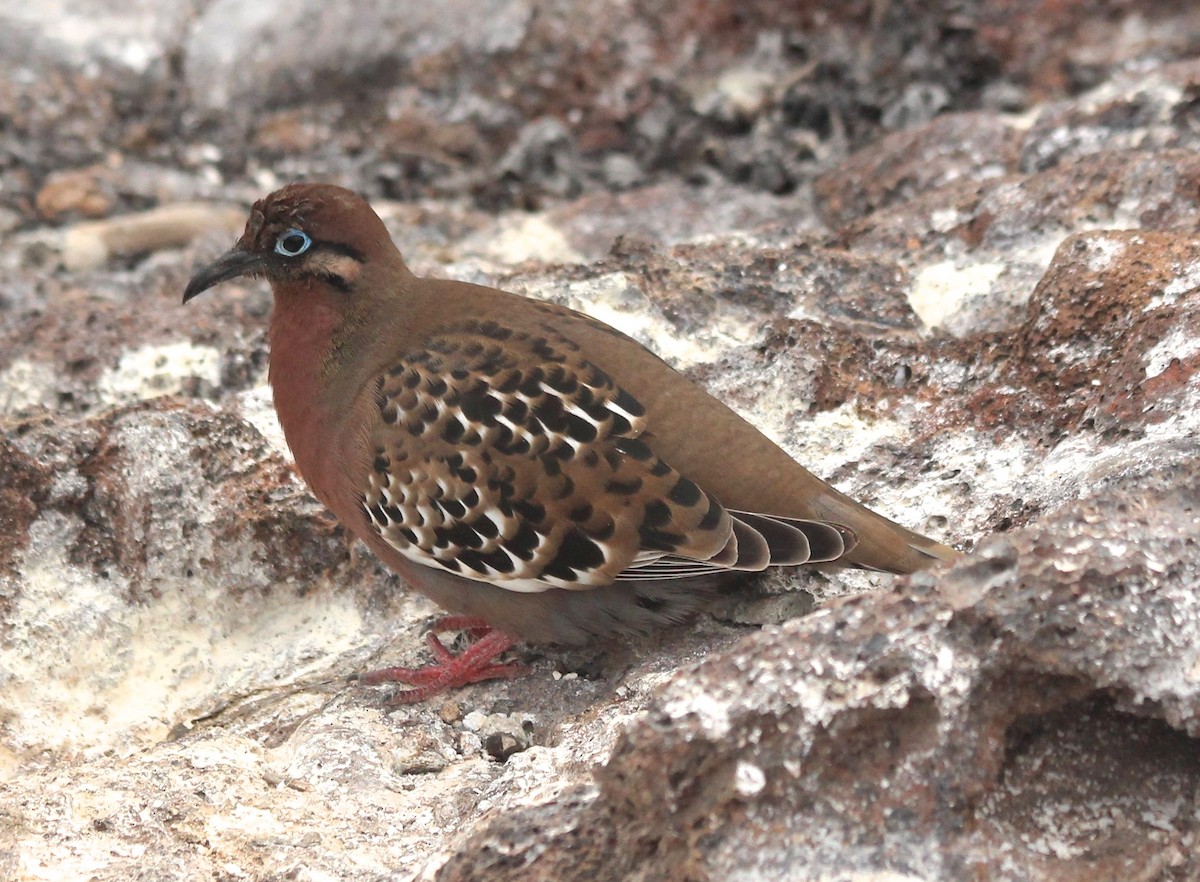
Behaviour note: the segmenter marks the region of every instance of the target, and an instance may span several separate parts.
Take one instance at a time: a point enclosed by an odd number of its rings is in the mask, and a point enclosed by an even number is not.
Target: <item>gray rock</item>
[[[190,32],[186,45],[185,77],[194,103],[205,111],[224,112],[232,105],[248,110],[350,89],[388,84],[409,67],[451,53],[488,55],[513,50],[522,40],[533,9],[528,0],[490,0],[435,4],[378,0],[344,6],[309,0],[247,4],[229,0],[219,0],[208,5]]]
[[[5,66],[19,63],[33,76],[59,65],[81,68],[100,65],[113,65],[137,73],[147,72],[154,66],[163,67],[167,53],[179,43],[195,6],[191,0],[134,0],[118,3],[107,0],[50,0],[34,3],[0,0],[0,52],[5,56]]]

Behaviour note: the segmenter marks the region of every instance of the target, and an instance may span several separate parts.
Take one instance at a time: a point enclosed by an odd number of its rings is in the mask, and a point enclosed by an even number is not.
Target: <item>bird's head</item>
[[[393,261],[403,271],[403,263],[382,221],[363,197],[347,189],[327,184],[290,184],[255,202],[243,233],[233,248],[194,275],[185,289],[184,304],[214,285],[238,277],[259,277],[269,280],[276,295],[291,290],[330,290],[350,297],[369,266]]]

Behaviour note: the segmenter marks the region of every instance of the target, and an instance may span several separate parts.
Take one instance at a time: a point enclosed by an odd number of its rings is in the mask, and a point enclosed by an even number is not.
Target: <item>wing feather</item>
[[[581,589],[610,583],[642,554],[707,560],[726,548],[735,526],[718,501],[657,457],[640,437],[645,430],[644,408],[601,370],[578,355],[577,347],[546,327],[521,332],[493,322],[466,322],[434,336],[378,379],[376,399],[379,417],[373,435],[374,461],[362,503],[372,525],[388,543],[411,560],[514,590]]]

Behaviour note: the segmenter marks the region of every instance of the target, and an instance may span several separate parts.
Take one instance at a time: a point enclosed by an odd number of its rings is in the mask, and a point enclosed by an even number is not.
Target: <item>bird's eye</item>
[[[311,239],[305,232],[293,228],[282,233],[277,240],[275,246],[275,252],[286,257],[296,257],[308,250],[312,243]]]

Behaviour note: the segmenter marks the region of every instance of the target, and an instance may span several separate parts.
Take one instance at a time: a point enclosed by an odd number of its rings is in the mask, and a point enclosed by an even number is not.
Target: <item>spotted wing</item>
[[[362,503],[373,526],[390,545],[414,561],[517,591],[540,591],[552,587],[575,589],[608,584],[635,565],[661,560],[709,561],[720,570],[737,563],[737,552],[727,561],[734,523],[720,503],[656,456],[642,437],[647,424],[643,407],[601,370],[580,356],[577,346],[546,326],[520,331],[493,322],[466,322],[429,339],[424,349],[409,354],[379,379],[376,397],[379,418],[372,438],[375,457]]]

